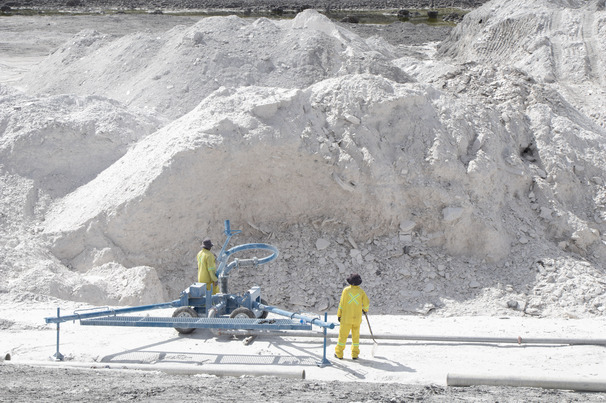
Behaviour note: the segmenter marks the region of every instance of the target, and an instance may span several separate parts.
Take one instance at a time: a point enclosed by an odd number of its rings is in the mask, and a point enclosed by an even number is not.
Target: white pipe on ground
[[[453,386],[466,387],[475,385],[498,386],[526,387],[550,389],[558,389],[593,392],[606,392],[606,380],[585,379],[578,377],[574,378],[563,378],[539,376],[540,377],[528,377],[505,375],[506,376],[492,375],[450,374],[447,374],[447,386]]]
[[[595,345],[606,346],[606,339],[592,339],[580,338],[576,339],[568,338],[548,338],[496,337],[468,336],[445,336],[423,335],[377,334],[373,337],[378,340],[390,340],[405,341],[403,340],[418,341],[453,342],[472,343],[486,343],[505,344],[509,343],[518,344],[544,344],[577,345]],[[324,337],[323,332],[291,332],[285,331],[269,332],[265,331],[225,330],[218,330],[216,335],[249,336],[264,336],[299,337]],[[327,333],[326,338],[338,338],[338,333]],[[372,335],[360,335],[360,339],[372,339]]]
[[[451,342],[484,343],[494,343],[499,344],[503,343],[524,344],[552,344],[575,345],[606,345],[606,339],[594,339],[580,338],[576,339],[568,338],[548,338],[516,337],[496,337],[474,336],[444,336],[422,335],[375,335],[375,339],[407,340],[426,341]],[[363,338],[372,338],[368,334],[360,337]]]
[[[253,376],[257,377],[262,376],[269,376],[285,378],[305,379],[305,370],[293,368],[285,368],[281,367],[273,368],[265,368],[261,365],[252,366],[246,365],[233,365],[229,366],[221,365],[169,364],[144,364],[122,363],[84,362],[30,361],[5,361],[4,364],[19,365],[26,365],[51,368],[74,368],[100,370],[106,369],[121,370],[131,370],[158,371],[170,374],[179,375],[196,375],[201,374],[219,376]]]

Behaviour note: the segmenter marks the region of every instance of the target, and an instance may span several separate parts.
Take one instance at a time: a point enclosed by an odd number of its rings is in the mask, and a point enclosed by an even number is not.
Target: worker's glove
[[[341,317],[338,317],[338,321],[340,322],[341,321]]]

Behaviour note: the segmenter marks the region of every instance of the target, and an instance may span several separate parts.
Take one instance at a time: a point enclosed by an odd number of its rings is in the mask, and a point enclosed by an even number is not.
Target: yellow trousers
[[[358,358],[360,351],[359,347],[360,329],[360,324],[355,325],[353,324],[340,324],[339,336],[337,345],[335,349],[335,353],[339,358],[343,358],[343,355],[350,332],[352,336],[352,345],[351,352],[352,358]]]
[[[211,290],[212,287],[212,295],[218,294],[219,288],[218,281],[216,285],[215,285],[212,283],[204,283],[206,284],[206,288],[207,290]]]

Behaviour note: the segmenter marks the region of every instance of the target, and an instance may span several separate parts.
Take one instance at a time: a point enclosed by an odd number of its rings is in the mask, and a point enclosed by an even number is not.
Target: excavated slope
[[[590,7],[545,2],[540,13],[524,2],[491,2],[471,13],[434,55],[434,46],[394,47],[374,37],[365,41],[310,9],[288,22],[242,20],[235,17],[205,19],[191,27],[179,27],[154,38],[141,34],[114,39],[86,31],[49,57],[26,81],[31,91],[93,93],[173,121],[138,141],[117,161],[65,197],[53,198],[40,213],[44,218],[42,239],[49,244],[45,264],[34,267],[46,279],[33,285],[60,298],[85,299],[88,286],[96,302],[140,294],[126,286],[110,289],[112,275],[136,272],[140,280],[125,279],[123,284],[164,284],[154,297],[174,296],[195,278],[194,257],[204,236],[221,245],[224,218],[243,231],[236,243],[268,241],[282,251],[277,262],[252,270],[235,271],[231,278],[233,292],[260,284],[268,301],[287,308],[321,311],[332,308],[346,274],[361,271],[375,310],[382,313],[419,312],[496,313],[562,315],[601,314],[606,306],[604,273],[606,202],[605,133],[600,116],[588,112],[604,110],[604,97],[587,98],[600,105],[586,105],[581,90],[604,91],[598,55],[590,59],[585,78],[565,76],[575,62],[540,49],[536,57],[523,57],[515,44],[557,35],[542,26],[590,21],[583,13],[593,13],[586,43],[597,50],[604,42],[604,12],[599,2]],[[59,285],[66,278],[82,280],[79,293]],[[557,59],[561,66],[553,76],[542,73]],[[517,41],[502,43],[504,26]],[[562,34],[562,49],[574,39]],[[14,280],[18,289],[26,275]],[[19,181],[7,174],[4,182]]]

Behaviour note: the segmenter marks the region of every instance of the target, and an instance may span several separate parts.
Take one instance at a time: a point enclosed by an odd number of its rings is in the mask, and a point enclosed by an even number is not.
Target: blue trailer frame
[[[321,366],[330,365],[325,357],[327,328],[333,329],[338,323],[328,322],[326,313],[324,319],[286,311],[267,304],[261,297],[261,289],[256,285],[242,295],[228,294],[228,278],[231,271],[239,267],[252,266],[268,263],[276,258],[279,253],[277,248],[269,244],[257,243],[243,244],[227,250],[227,245],[234,235],[241,233],[241,230],[231,230],[230,223],[227,219],[225,225],[226,239],[216,259],[220,293],[213,295],[213,289],[207,290],[205,283],[194,283],[181,293],[180,298],[169,302],[116,309],[102,308],[85,312],[77,312],[63,317],[57,307],[57,316],[44,318],[46,323],[56,323],[57,347],[54,360],[63,360],[63,356],[59,351],[60,323],[78,320],[81,325],[96,326],[170,327],[175,328],[179,333],[188,334],[198,328],[219,329],[263,330],[269,331],[280,330],[311,330],[313,325],[324,328],[324,356]],[[239,259],[229,260],[235,253],[253,249],[270,250],[271,254],[263,258]],[[124,314],[167,308],[177,308],[172,317],[129,316]],[[269,313],[289,318],[287,319],[266,319]]]

